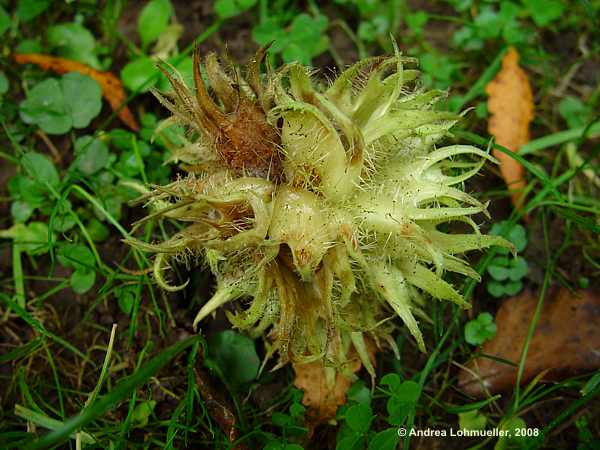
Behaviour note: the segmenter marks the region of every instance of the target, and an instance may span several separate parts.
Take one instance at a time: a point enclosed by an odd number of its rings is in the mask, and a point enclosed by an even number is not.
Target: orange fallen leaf
[[[488,95],[488,108],[490,115],[488,130],[495,138],[496,143],[515,152],[529,141],[529,125],[533,117],[534,108],[532,90],[527,76],[518,63],[519,55],[516,49],[511,46],[502,61],[502,68],[494,79],[487,85],[485,90]],[[494,149],[493,154],[500,162],[500,168],[501,174],[511,194],[512,201],[515,207],[520,207],[523,191],[526,185],[523,166],[517,161],[499,150]]]
[[[530,342],[522,380],[524,384],[542,372],[547,372],[542,376],[546,381],[584,371],[591,371],[600,367],[600,329],[597,325],[600,321],[600,294],[590,290],[579,290],[574,293],[562,288],[550,292],[545,299],[534,335]],[[497,332],[495,338],[483,345],[482,353],[489,356],[514,363],[515,365],[502,363],[497,359],[479,357],[469,363],[459,375],[459,386],[468,394],[479,397],[484,396],[487,389],[492,393],[507,391],[515,386],[518,362],[538,300],[537,296],[528,290],[523,293],[504,302],[498,311],[496,317]]]
[[[118,117],[131,129],[135,131],[139,131],[139,126],[133,115],[127,106],[123,106],[126,99],[126,94],[120,79],[110,72],[101,72],[81,63],[61,58],[40,54],[14,54],[13,57],[18,64],[35,64],[47,71],[49,70],[61,74],[72,72],[77,72],[92,78],[99,84],[102,90],[103,96],[109,103],[113,111],[117,112]]]

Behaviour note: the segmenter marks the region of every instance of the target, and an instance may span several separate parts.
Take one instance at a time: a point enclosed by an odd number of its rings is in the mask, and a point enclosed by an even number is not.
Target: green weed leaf
[[[82,244],[64,244],[59,248],[57,253],[58,259],[61,265],[68,268],[73,268],[77,270],[86,271],[93,269],[95,265],[95,259],[93,254],[89,248]]]
[[[151,400],[143,401],[137,404],[133,412],[133,421],[136,427],[144,427],[148,424],[149,418],[153,411],[157,401]]]
[[[20,248],[31,256],[42,254],[47,252],[49,248],[48,244],[49,238],[48,224],[41,222],[32,222],[26,225],[21,223],[17,223],[7,230],[0,230],[0,238],[8,238],[13,239],[16,244],[19,244]]]
[[[375,434],[369,441],[368,450],[392,450],[396,449],[399,441],[398,428],[389,428]]]
[[[138,20],[138,29],[144,49],[150,43],[157,39],[166,28],[168,24],[173,11],[173,10],[170,0],[152,0],[143,8]]]
[[[359,450],[364,448],[364,437],[359,434],[351,432],[347,435],[338,441],[336,446],[336,450]]]
[[[210,340],[208,346],[210,358],[215,362],[227,379],[235,385],[240,385],[254,380],[257,376],[260,363],[253,340],[243,335],[230,330],[226,330],[218,333]]]
[[[7,78],[4,72],[0,71],[0,96],[8,91],[9,87],[9,83]]]
[[[540,27],[544,27],[561,17],[565,8],[565,3],[559,0],[523,0],[523,4],[527,7],[535,24]]]
[[[269,17],[253,28],[252,33],[253,39],[260,45],[266,45],[273,41],[273,43],[270,49],[273,53],[281,52],[288,44],[289,40],[289,36],[278,18],[273,17]]]
[[[214,10],[217,15],[222,19],[226,19],[237,16],[252,7],[256,4],[256,0],[217,0],[214,4]]]
[[[30,218],[33,213],[34,209],[31,205],[24,201],[20,200],[15,200],[11,205],[11,215],[16,223],[24,223]]]
[[[358,380],[350,387],[347,393],[347,397],[348,401],[353,401],[361,404],[370,405],[371,401],[371,393],[369,388],[365,384],[364,380]]]
[[[499,298],[503,296],[505,292],[504,291],[504,285],[500,282],[493,280],[491,280],[487,282],[486,287],[487,291],[493,296],[497,298]]]
[[[96,54],[96,40],[90,31],[82,25],[78,23],[66,23],[55,25],[48,28],[46,35],[48,46],[58,54],[59,56],[86,64],[96,69],[101,69],[100,64]]]
[[[44,12],[48,8],[50,4],[50,0],[19,0],[16,11],[17,15],[22,22],[27,22],[38,16]]]
[[[357,404],[350,407],[346,412],[345,416],[346,422],[350,428],[354,431],[359,434],[365,434],[369,431],[373,417],[372,411],[369,405],[361,404]]]
[[[464,412],[458,414],[459,418],[459,425],[460,429],[475,430],[480,430],[484,429],[487,422],[486,416],[482,414],[477,410],[473,410]]]
[[[60,182],[60,178],[57,169],[49,158],[42,154],[32,151],[31,151],[24,154],[21,160],[21,163],[26,172],[36,181],[44,185],[48,185],[54,187],[58,186]]]
[[[253,37],[255,41],[261,45],[265,45],[274,40],[274,42],[270,52],[277,53],[281,52],[284,62],[299,62],[303,64],[310,64],[312,58],[326,50],[328,43],[328,39],[325,35],[325,31],[328,25],[328,21],[327,17],[322,15],[313,16],[303,13],[295,16],[288,28],[277,18],[269,18],[264,21],[253,29]]]
[[[571,96],[566,96],[559,104],[558,109],[560,114],[565,120],[570,128],[576,128],[585,126],[592,116],[592,112],[591,108],[581,101],[579,98]]]
[[[117,299],[118,305],[123,313],[127,315],[131,314],[135,302],[137,286],[127,285],[129,286],[122,286],[115,290],[115,295]]]
[[[4,8],[0,5],[0,36],[5,33],[7,29],[10,28],[11,22],[10,16],[7,13]]]
[[[157,71],[155,64],[149,57],[143,57],[142,58],[134,60],[125,65],[121,72],[121,78],[125,86],[132,91],[147,92],[156,82],[155,78],[152,82],[152,77]]]
[[[97,242],[101,242],[105,240],[109,237],[110,233],[110,229],[99,220],[95,218],[93,218],[86,224],[86,228],[89,234],[93,241]]]
[[[96,276],[96,272],[92,270],[88,270],[76,269],[72,274],[70,278],[70,285],[74,292],[81,294],[85,293],[92,288],[95,282]]]
[[[91,136],[82,136],[75,141],[75,151],[76,157],[72,165],[75,168],[86,175],[91,175],[108,166],[110,154],[107,145],[99,139]]]

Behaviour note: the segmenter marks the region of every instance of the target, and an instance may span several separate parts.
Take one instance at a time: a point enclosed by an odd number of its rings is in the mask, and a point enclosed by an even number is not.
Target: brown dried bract
[[[264,56],[266,49],[260,49],[253,61],[247,66],[248,84],[254,95],[253,99],[243,90],[239,83],[234,82],[224,71],[215,54],[209,54],[205,59],[205,68],[210,85],[216,97],[222,103],[222,109],[213,101],[206,88],[200,72],[200,51],[196,47],[193,60],[197,104],[201,110],[197,116],[201,127],[213,142],[216,152],[227,166],[233,170],[246,173],[253,176],[278,180],[282,177],[282,165],[279,151],[280,139],[277,129],[266,121],[264,92],[258,74],[258,68]]]

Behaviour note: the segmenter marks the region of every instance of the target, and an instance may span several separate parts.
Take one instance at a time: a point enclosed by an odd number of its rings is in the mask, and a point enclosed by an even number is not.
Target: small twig
[[[39,129],[34,133],[39,136],[46,145],[50,151],[53,157],[54,162],[58,164],[62,164],[62,157],[59,151],[58,150],[46,134],[45,132],[40,129]]]
[[[135,270],[129,269],[120,265],[121,264],[116,264],[117,268],[121,271],[129,275],[137,276],[141,276],[146,275],[152,273],[153,269],[154,268],[148,268],[141,270]]]
[[[573,64],[563,77],[556,88],[555,88],[550,91],[551,95],[558,97],[563,97],[565,92],[571,83],[572,80],[582,65],[579,61],[578,63]]]

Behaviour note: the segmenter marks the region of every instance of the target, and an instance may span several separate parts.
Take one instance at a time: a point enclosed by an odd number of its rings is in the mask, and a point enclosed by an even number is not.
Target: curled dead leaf
[[[515,152],[529,141],[529,126],[534,114],[533,96],[528,77],[518,63],[519,55],[516,49],[510,47],[502,61],[502,68],[494,79],[487,85],[485,90],[488,95],[488,108],[490,115],[488,126],[489,133],[495,137],[496,143]],[[498,150],[494,150],[493,154],[500,162],[500,168],[501,174],[510,192],[513,203],[516,207],[520,206],[522,198],[522,192],[526,185],[523,166],[516,160]]]
[[[126,98],[126,94],[120,79],[110,72],[100,72],[84,64],[62,58],[39,54],[14,54],[13,57],[18,64],[34,64],[47,71],[52,71],[59,74],[71,72],[76,72],[93,78],[101,87],[103,96],[117,115],[128,127],[134,131],[139,131],[139,125],[128,107],[124,105]]]
[[[600,294],[589,290],[582,290],[572,293],[566,289],[562,288],[550,292],[543,304],[539,321],[529,347],[523,375],[521,382],[525,383],[544,371],[548,371],[542,378],[549,380],[584,371],[590,371],[600,367],[600,329],[597,325],[600,321]],[[536,306],[538,299],[530,290],[523,293],[504,302],[496,315],[497,332],[495,338],[483,345],[482,353],[514,364],[502,364],[498,359],[479,357],[469,363],[459,375],[459,386],[468,394],[479,397],[484,396],[487,391],[494,393],[506,391],[512,388],[516,382],[517,369],[520,356]]]
[[[237,420],[233,410],[233,406],[217,392],[211,384],[209,375],[203,370],[195,367],[194,372],[197,387],[206,407],[206,411],[222,430],[232,445],[232,450],[247,450],[247,448],[243,443],[234,444],[237,440],[239,436]]]

